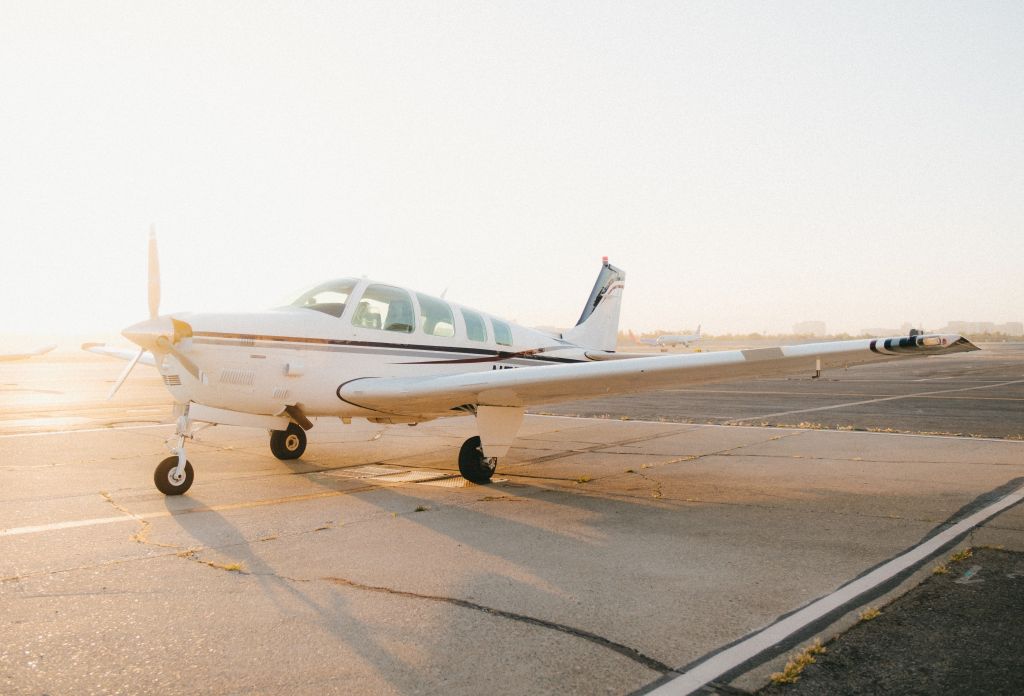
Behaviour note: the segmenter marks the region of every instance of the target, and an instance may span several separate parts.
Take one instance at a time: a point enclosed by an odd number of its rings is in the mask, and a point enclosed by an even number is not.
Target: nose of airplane
[[[155,349],[158,341],[161,337],[171,339],[174,334],[174,327],[170,317],[165,316],[146,320],[125,328],[121,333],[124,337],[143,348],[151,351]]]
[[[152,351],[158,348],[165,348],[167,343],[176,344],[182,339],[192,336],[192,328],[188,323],[175,319],[171,316],[165,315],[137,323],[124,329],[121,334],[129,340],[143,348]]]

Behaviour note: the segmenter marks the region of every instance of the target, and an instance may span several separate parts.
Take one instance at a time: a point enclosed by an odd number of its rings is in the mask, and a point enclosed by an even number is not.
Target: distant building
[[[793,325],[793,333],[799,335],[807,335],[819,337],[827,335],[825,322],[819,321],[805,321]]]
[[[868,328],[862,329],[860,335],[864,336],[883,337],[906,336],[910,335],[912,330],[922,331],[921,327],[917,326],[910,322],[903,322],[898,329],[889,327],[885,328]]]
[[[965,335],[980,334],[991,334],[995,333],[1004,334],[1012,336],[1024,336],[1024,323],[1020,322],[1009,322],[1001,324],[997,324],[993,322],[983,322],[951,321],[939,332],[950,333],[956,333]]]

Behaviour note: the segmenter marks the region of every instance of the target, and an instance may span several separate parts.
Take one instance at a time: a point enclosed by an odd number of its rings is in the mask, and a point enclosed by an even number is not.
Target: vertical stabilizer
[[[625,272],[611,265],[605,256],[600,272],[578,322],[575,327],[563,333],[562,337],[566,340],[589,349],[608,351],[614,351],[616,346],[622,294],[624,287]]]

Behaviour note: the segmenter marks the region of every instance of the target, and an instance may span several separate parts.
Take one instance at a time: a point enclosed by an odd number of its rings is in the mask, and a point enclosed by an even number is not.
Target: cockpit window
[[[357,282],[355,279],[342,279],[327,282],[317,286],[301,295],[291,303],[291,306],[315,310],[337,317],[341,317],[349,297]]]
[[[406,333],[413,333],[415,326],[415,316],[411,296],[405,291],[395,287],[383,285],[371,285],[366,290],[356,306],[352,322],[354,326]]]
[[[454,318],[451,308],[446,302],[417,292],[417,298],[420,308],[421,329],[428,335],[450,337],[454,335]]]

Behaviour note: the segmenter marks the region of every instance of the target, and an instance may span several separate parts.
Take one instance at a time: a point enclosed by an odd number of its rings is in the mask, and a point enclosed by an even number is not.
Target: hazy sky
[[[530,324],[570,325],[578,316],[604,254],[628,273],[622,324],[637,329],[694,327],[699,321],[709,333],[788,330],[798,320],[825,319],[833,331],[916,322],[935,329],[950,319],[1024,321],[1024,2],[687,3],[683,2],[60,2],[1,0],[0,17],[0,283],[4,330],[109,334],[146,316],[145,263],[147,227],[155,222],[161,245],[164,311],[267,307],[292,292],[331,276],[363,275],[404,284]]]

